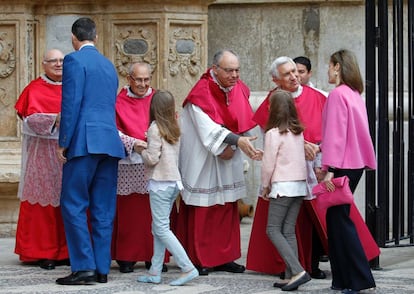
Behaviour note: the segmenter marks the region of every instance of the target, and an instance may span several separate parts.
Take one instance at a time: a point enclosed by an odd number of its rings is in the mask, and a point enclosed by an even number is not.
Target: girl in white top
[[[173,204],[179,192],[182,188],[181,178],[178,168],[178,162],[180,129],[177,120],[175,108],[175,100],[172,94],[167,91],[157,91],[152,98],[150,108],[150,126],[147,133],[147,149],[142,148],[138,151],[142,156],[146,168],[145,173],[149,180],[148,187],[152,219],[152,232],[154,241],[153,256],[151,262],[152,264],[148,275],[139,276],[137,281],[148,283],[160,283],[165,252],[166,248],[174,256],[174,260],[181,269],[183,273],[180,277],[170,283],[173,286],[180,286],[190,281],[199,275],[197,270],[188,257],[184,249],[176,237],[170,229],[170,215]]]
[[[306,179],[307,175],[304,148],[303,127],[299,121],[295,105],[289,92],[282,90],[276,90],[270,97],[269,118],[265,130],[264,152],[261,173],[262,197],[270,201],[268,215],[267,234],[286,264],[285,279],[275,282],[274,286],[286,291],[292,291],[310,280],[310,276],[303,268],[298,260],[297,243],[295,231],[296,219],[304,197],[307,193]]]

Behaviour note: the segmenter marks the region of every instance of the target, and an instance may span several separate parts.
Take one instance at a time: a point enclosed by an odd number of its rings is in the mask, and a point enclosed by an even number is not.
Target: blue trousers
[[[72,272],[87,270],[96,270],[102,274],[108,274],[110,269],[111,261],[111,242],[114,216],[115,214],[117,181],[118,158],[108,156],[99,154],[100,155],[90,155],[74,158],[65,163],[63,167],[63,171],[61,201],[61,206]]]

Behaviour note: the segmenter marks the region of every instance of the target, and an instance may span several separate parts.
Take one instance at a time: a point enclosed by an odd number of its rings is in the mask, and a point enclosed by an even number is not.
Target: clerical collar
[[[127,96],[131,98],[141,99],[146,97],[150,95],[153,91],[153,90],[150,86],[146,93],[142,96],[139,96],[132,92],[130,88],[130,86],[126,86],[124,87],[127,91]]]
[[[212,69],[210,71],[211,78],[212,77],[214,82],[218,85],[221,90],[226,93],[230,92],[232,90],[233,86],[231,86],[226,88],[222,86],[221,86],[216,77]]]
[[[301,95],[303,91],[303,88],[300,84],[298,88],[295,92],[291,92],[292,98],[296,98],[300,96]]]
[[[45,74],[43,74],[40,76],[42,80],[43,80],[47,83],[55,85],[62,85],[62,81],[55,81],[53,80]]]

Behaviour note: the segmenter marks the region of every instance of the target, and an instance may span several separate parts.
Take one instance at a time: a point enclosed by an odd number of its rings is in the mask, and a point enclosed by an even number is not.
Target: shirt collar
[[[95,47],[95,45],[91,43],[85,43],[87,44],[83,44],[78,50],[82,50],[81,49],[87,46],[90,46]]]

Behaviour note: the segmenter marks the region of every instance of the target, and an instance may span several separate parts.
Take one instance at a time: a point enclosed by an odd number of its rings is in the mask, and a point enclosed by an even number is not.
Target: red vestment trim
[[[231,91],[225,93],[213,79],[210,73],[210,68],[203,75],[187,96],[183,103],[183,108],[188,102],[199,107],[215,122],[225,127],[234,133],[239,134],[246,132],[256,126],[256,124],[253,120],[253,113],[249,101],[250,91],[246,84],[245,84],[239,79]]]
[[[31,82],[25,88],[19,97],[15,105],[16,112],[22,117],[26,117],[32,114],[37,113],[59,113],[61,109],[62,87],[60,84],[52,84],[47,82],[40,77]]]
[[[151,94],[145,97],[141,98],[135,98],[127,96],[128,90],[124,87],[120,92],[117,97],[116,104],[116,119],[117,127],[120,131],[129,136],[138,139],[146,141],[146,132],[149,126],[149,111],[151,100],[155,92],[154,89]]]

